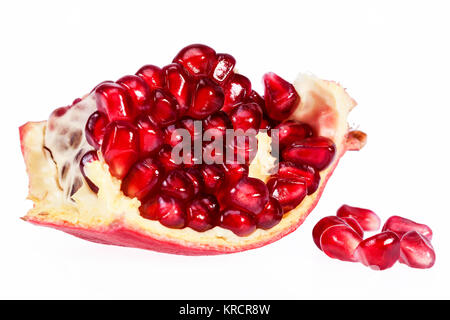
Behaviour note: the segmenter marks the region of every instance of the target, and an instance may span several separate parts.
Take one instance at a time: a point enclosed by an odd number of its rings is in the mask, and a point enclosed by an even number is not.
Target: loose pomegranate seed
[[[271,178],[267,183],[268,190],[271,196],[278,200],[283,208],[284,212],[287,212],[291,210],[301,203],[307,194],[307,188],[306,184],[302,181],[287,179],[275,178]]]
[[[210,194],[214,194],[218,192],[224,181],[224,172],[222,168],[217,165],[205,165],[201,167],[200,172],[201,172],[204,183],[204,191]]]
[[[344,220],[346,224],[350,227],[362,238],[364,237],[364,231],[357,221],[357,220],[351,217],[343,217],[342,220]]]
[[[277,126],[276,127],[279,131],[279,144],[281,150],[295,143],[299,143],[306,138],[312,136],[313,132],[311,127],[306,124],[291,120],[287,120],[289,121],[285,121]]]
[[[151,91],[157,88],[163,88],[165,83],[165,81],[164,76],[162,71],[159,67],[152,65],[145,65],[137,71],[136,75],[140,77],[145,81]]]
[[[231,162],[233,163],[224,163],[223,166],[225,174],[225,182],[227,186],[231,187],[235,185],[238,181],[245,177],[248,177],[249,170],[249,166],[244,164],[240,164],[236,162]]]
[[[138,129],[140,149],[141,156],[147,156],[155,153],[161,148],[163,143],[162,134],[161,130],[157,126],[153,124],[149,117],[146,115],[141,115],[136,121],[136,125]]]
[[[355,252],[362,239],[354,230],[347,225],[335,225],[327,228],[322,234],[320,238],[320,247],[323,251],[327,255],[332,258],[337,259],[344,261],[349,261],[353,262],[358,261],[355,256]]]
[[[231,111],[235,105],[245,102],[249,96],[251,92],[251,84],[250,80],[246,77],[242,75],[238,74],[233,74],[230,78],[225,84],[223,88],[225,96],[224,104],[222,110],[227,113]]]
[[[231,110],[230,115],[230,119],[234,129],[235,130],[241,129],[245,131],[249,129],[259,130],[262,119],[263,113],[261,109],[258,104],[254,103],[245,103],[247,104],[242,104],[238,106]]]
[[[426,238],[430,241],[432,240],[432,235],[433,235],[432,231],[428,226],[424,224],[420,224],[408,219],[398,216],[391,216],[385,223],[383,227],[382,231],[391,231],[397,234],[401,238],[405,234],[410,231],[416,231]]]
[[[434,250],[431,244],[427,238],[416,231],[409,231],[401,238],[400,245],[400,257],[399,262],[407,265],[414,268],[419,268],[421,269],[430,268],[434,265],[436,257]]]
[[[135,197],[141,200],[151,193],[155,191],[159,187],[163,173],[162,172],[160,165],[157,164],[156,161],[150,158],[147,158],[134,164],[125,177],[122,182],[121,187],[122,192],[127,196],[131,198]]]
[[[229,193],[226,197],[229,206],[254,214],[256,214],[262,211],[269,200],[269,192],[267,187],[265,183],[258,179],[254,178],[244,177],[235,185],[230,189]]]
[[[117,178],[122,179],[139,157],[139,144],[137,130],[134,126],[127,122],[121,121],[113,121],[106,128],[101,150],[105,161],[108,164],[111,174]]]
[[[255,219],[257,227],[263,229],[267,230],[273,227],[279,223],[282,219],[283,215],[283,210],[279,202],[273,197],[269,197],[269,199],[267,203],[262,211],[255,215]]]
[[[199,168],[195,167],[194,167],[187,169],[186,173],[187,175],[191,180],[192,186],[193,184],[194,195],[198,195],[199,193],[203,191],[204,185],[202,174]]]
[[[204,79],[200,79],[196,86],[193,97],[191,106],[189,109],[188,113],[192,118],[197,119],[203,119],[222,108],[224,100],[224,94],[222,88],[207,78],[202,78]]]
[[[194,199],[191,203],[187,208],[187,226],[197,231],[202,232],[206,231],[212,228],[218,224],[220,218],[219,211],[219,205],[217,201],[214,196],[210,195],[207,195]]]
[[[96,111],[89,117],[86,123],[85,130],[85,134],[87,142],[96,149],[98,150],[102,144],[106,125],[108,124],[108,120],[106,116],[100,112]]]
[[[375,235],[362,241],[361,242],[355,252],[355,256],[360,262],[374,270],[384,270],[393,266],[400,256],[400,241],[398,237],[394,232],[386,231]]]
[[[226,113],[225,114],[223,111],[219,111],[209,116],[205,119],[203,120],[202,125],[204,132],[208,131],[208,132],[211,136],[212,137],[221,136],[224,138],[226,134],[226,130],[232,128],[232,125],[230,120]]]
[[[159,195],[156,199],[152,199],[147,201],[140,209],[141,215],[145,218],[153,220],[159,220],[160,223],[167,227],[179,229],[184,228],[186,224],[186,214],[185,207],[182,201],[176,198],[171,197],[167,195]]]
[[[322,218],[314,227],[312,231],[313,240],[317,247],[321,250],[322,250],[321,246],[320,245],[320,238],[325,230],[332,226],[338,225],[345,226],[347,226],[346,225],[345,221],[338,217],[334,216],[329,216]]]
[[[293,112],[300,102],[300,98],[293,85],[283,79],[274,73],[266,73],[263,78],[265,89],[265,94],[264,92],[266,110],[270,118],[276,120],[281,121],[289,117]]]
[[[216,58],[216,54],[214,50],[206,45],[200,44],[194,44],[186,47],[181,50],[173,60],[174,63],[178,63],[182,65],[191,76],[199,77],[203,77],[208,76],[212,68],[215,63]]]
[[[237,235],[243,237],[247,236],[253,233],[256,229],[256,223],[254,218],[249,214],[245,212],[238,210],[232,209],[228,209],[221,213],[221,217],[220,226],[231,231]]]
[[[131,98],[128,93],[126,88],[122,85],[110,82],[106,82],[96,87],[95,92],[95,96],[97,104],[98,111],[99,111],[107,115],[109,121],[121,120],[132,121],[134,114],[132,102]]]
[[[232,72],[236,63],[236,61],[234,57],[228,54],[217,54],[216,58],[216,62],[212,69],[212,71],[211,76],[213,80],[219,84],[226,82],[226,81],[232,74]]]
[[[169,172],[167,176],[161,185],[161,192],[184,201],[188,201],[194,199],[194,187],[188,175],[182,170],[180,169]]]
[[[355,219],[363,229],[365,231],[377,231],[380,227],[381,221],[379,217],[372,211],[367,209],[349,206],[350,205],[344,205],[339,208],[337,212],[337,216],[342,218],[345,217],[351,217]]]
[[[304,181],[307,187],[307,191],[308,195],[314,193],[317,189],[319,185],[320,181],[320,176],[319,172],[312,167],[305,165],[297,165],[293,163],[283,161],[279,163],[278,171],[276,174],[277,177],[282,178],[286,178],[295,180]]]
[[[162,89],[155,89],[151,94],[151,99],[150,108],[148,113],[154,122],[161,127],[167,126],[173,124],[177,121],[179,113],[180,108],[176,99],[168,92]]]
[[[163,166],[165,172],[169,172],[177,168],[179,168],[183,167],[183,163],[177,165],[172,157],[172,148],[169,147],[171,146],[164,145],[160,150],[158,154],[158,159],[161,163]]]
[[[182,66],[178,64],[171,64],[166,66],[162,69],[165,79],[165,87],[177,100],[182,112],[180,113],[184,114],[188,109],[190,105],[191,101],[191,81],[188,76],[185,72]]]
[[[307,138],[300,142],[295,143],[283,150],[282,155],[284,160],[300,164],[309,165],[320,171],[328,167],[334,158],[336,149],[334,143],[330,139],[323,137],[310,137],[312,138]]]
[[[146,112],[149,110],[150,96],[150,90],[148,86],[144,80],[138,76],[134,75],[130,75],[120,78],[117,83],[127,88],[128,93],[132,100],[137,111],[138,112]]]
[[[96,151],[89,151],[81,158],[80,163],[80,170],[85,180],[89,187],[93,192],[98,193],[98,187],[87,177],[85,173],[84,168],[86,164],[94,161],[98,161],[99,159]]]

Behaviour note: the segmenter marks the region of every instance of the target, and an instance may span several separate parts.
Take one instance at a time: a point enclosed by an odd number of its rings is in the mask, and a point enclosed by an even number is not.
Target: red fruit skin
[[[322,218],[314,227],[312,231],[313,240],[317,247],[321,250],[322,250],[320,243],[320,238],[324,231],[330,227],[332,226],[339,225],[345,226],[347,224],[341,218],[334,216],[329,216]]]
[[[354,262],[358,261],[355,256],[355,252],[362,239],[354,230],[347,225],[334,225],[326,229],[322,234],[320,238],[320,247],[325,254],[332,258],[341,260],[346,261]]]
[[[419,233],[415,231],[409,231],[401,237],[400,246],[400,257],[399,262],[408,265],[409,267],[422,269],[431,268],[435,263],[436,256],[433,248],[431,244],[428,239]]]
[[[142,78],[146,83],[150,90],[151,91],[157,88],[163,88],[163,87],[165,83],[165,79],[162,71],[159,67],[152,65],[145,65],[136,72],[136,75]]]
[[[355,256],[360,262],[374,270],[384,270],[393,266],[398,260],[400,256],[400,240],[396,234],[390,231],[386,231],[375,235],[362,241],[361,242],[355,252]]]
[[[348,205],[342,205],[337,212],[337,216],[342,218],[345,217],[352,217],[357,221],[364,231],[375,231],[380,229],[381,220],[372,210],[357,207],[353,207]]]
[[[420,224],[408,219],[398,216],[391,216],[385,223],[381,231],[391,231],[397,234],[401,239],[408,231],[416,231],[431,242],[433,234],[431,228],[424,224]]]

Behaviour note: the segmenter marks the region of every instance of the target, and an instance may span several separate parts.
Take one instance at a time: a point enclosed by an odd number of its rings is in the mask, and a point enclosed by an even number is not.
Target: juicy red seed
[[[392,267],[399,258],[400,256],[400,241],[398,237],[394,232],[386,231],[373,236],[362,241],[361,242],[355,251],[355,256],[360,262],[374,270],[383,270]]]
[[[225,156],[224,151],[225,150],[224,146],[223,141],[221,143],[218,139],[218,141],[212,142],[205,142],[203,143],[202,150],[203,162],[207,164],[220,164],[224,162],[224,154]]]
[[[290,179],[272,178],[266,183],[268,188],[271,196],[278,200],[283,208],[284,212],[287,212],[291,210],[301,203],[307,194],[307,189],[306,185],[303,181],[299,181]]]
[[[391,216],[385,223],[383,227],[382,231],[391,231],[397,234],[401,238],[406,233],[410,231],[416,231],[430,241],[432,240],[432,235],[433,235],[432,231],[428,226],[424,224],[420,224],[408,219],[398,216]]]
[[[167,126],[176,122],[178,118],[179,112],[179,106],[177,100],[168,92],[164,90],[160,89],[155,89],[151,94],[151,102],[149,112],[148,112],[153,121],[160,126]]]
[[[99,160],[98,156],[96,151],[89,151],[81,158],[80,163],[80,170],[85,180],[89,187],[93,192],[97,193],[99,189],[98,188],[86,175],[84,169],[85,165],[88,163]]]
[[[353,229],[346,225],[335,225],[327,228],[322,234],[320,238],[320,247],[323,251],[327,255],[332,258],[337,259],[344,261],[350,261],[354,262],[358,260],[355,257],[355,252],[362,239]]]
[[[285,149],[282,153],[283,159],[298,164],[310,165],[320,171],[328,167],[334,158],[336,150],[334,143],[330,139],[323,137],[311,137],[303,140],[303,141],[295,143]]]
[[[161,192],[184,201],[188,201],[194,199],[194,187],[188,175],[182,170],[178,169],[179,170],[174,170],[168,173],[167,177],[164,180],[161,185]]]
[[[138,129],[140,149],[141,156],[145,156],[153,154],[157,152],[161,148],[163,143],[162,134],[161,130],[157,126],[153,124],[149,117],[145,115],[141,115],[136,121],[136,125]]]
[[[214,50],[206,45],[200,44],[194,44],[186,47],[181,50],[173,60],[174,63],[178,63],[182,65],[191,76],[208,76],[212,68],[215,63],[216,58],[216,54]]]
[[[85,130],[85,134],[87,142],[96,149],[98,150],[102,144],[106,125],[108,124],[108,120],[106,116],[100,112],[96,111],[89,117],[86,123]]]
[[[127,196],[131,198],[135,197],[141,200],[149,195],[153,192],[159,187],[163,173],[161,167],[156,162],[156,161],[150,158],[147,158],[143,160],[138,162],[130,169],[128,173],[123,180],[121,185],[121,189],[123,193]]]
[[[416,231],[409,231],[401,238],[400,245],[400,257],[399,262],[407,265],[414,268],[419,268],[421,269],[430,268],[434,265],[436,257],[434,250],[431,244],[428,239]]]
[[[225,137],[226,133],[226,130],[232,128],[232,126],[231,122],[226,113],[222,112],[223,111],[219,111],[209,116],[205,119],[203,120],[202,125],[204,132],[208,131],[208,134],[215,137],[220,136]]]
[[[183,163],[179,164],[175,163],[175,161],[172,157],[172,150],[169,146],[165,145],[160,150],[158,154],[158,160],[160,161],[164,168],[165,172],[169,172],[177,168],[182,167],[183,167]]]
[[[185,129],[189,132],[191,139],[192,144],[195,140],[200,140],[202,136],[202,131],[201,129],[196,127],[195,120],[194,120],[190,118],[186,118],[179,121],[179,127]]]
[[[255,157],[257,153],[258,147],[258,141],[256,137],[256,131],[255,134],[239,136],[237,135],[226,145],[227,151],[233,155],[234,159],[229,159],[227,154],[227,162],[232,162],[236,161],[240,163],[250,164]],[[228,139],[226,142],[228,143]]]
[[[234,129],[235,130],[241,129],[245,131],[249,129],[259,130],[263,114],[261,109],[258,104],[254,103],[246,103],[235,107],[230,113],[230,119]]]
[[[293,112],[300,102],[300,97],[292,84],[286,81],[274,73],[266,73],[263,78],[265,89],[265,94],[264,92],[266,110],[270,118],[276,120],[281,121],[289,117]]]
[[[272,127],[272,126],[269,120],[263,118],[261,121],[259,129],[263,129],[267,130],[268,134],[269,136],[270,134],[270,132],[269,132]]]
[[[222,108],[224,101],[224,94],[222,88],[207,78],[202,78],[204,79],[200,79],[196,86],[193,97],[191,106],[189,109],[188,113],[192,118],[197,119],[203,119]]]
[[[322,249],[320,245],[320,238],[325,230],[332,226],[339,225],[345,226],[347,224],[341,218],[334,216],[328,216],[323,218],[313,227],[312,234],[314,242],[318,248],[322,250]]]
[[[215,197],[211,195],[207,195],[199,197],[193,200],[186,210],[187,214],[187,226],[197,231],[202,232],[206,231],[212,228],[218,224],[220,217],[219,212],[220,208],[218,203]]]
[[[265,106],[265,102],[264,98],[261,97],[256,91],[252,90],[251,91],[248,97],[247,102],[253,102],[258,104],[263,112],[266,112]]]
[[[314,193],[317,189],[319,185],[320,181],[320,176],[319,172],[312,167],[305,165],[297,165],[293,163],[283,161],[279,163],[279,167],[276,176],[280,178],[285,178],[297,180],[304,181],[307,187],[308,191],[308,195]]]
[[[225,173],[225,181],[226,185],[231,187],[235,185],[238,181],[245,177],[248,177],[249,171],[249,166],[244,164],[240,164],[235,162],[233,163],[224,163],[223,166]]]
[[[362,238],[364,237],[364,231],[357,221],[357,220],[351,217],[343,217],[342,220],[344,220],[346,224],[350,227]]]
[[[279,129],[279,144],[281,150],[295,143],[301,142],[305,138],[312,136],[313,132],[311,127],[306,124],[291,120],[287,120],[289,121],[285,121],[274,128]]]
[[[380,227],[381,221],[379,217],[372,211],[367,209],[349,206],[350,205],[344,205],[339,208],[337,212],[337,216],[342,218],[345,217],[351,217],[355,219],[363,229],[365,231],[377,231]]]
[[[150,98],[150,90],[148,86],[144,80],[138,76],[134,75],[129,75],[121,78],[116,82],[127,88],[128,93],[132,100],[138,112],[147,112],[149,108]]]
[[[122,179],[127,173],[131,167],[137,160],[139,156],[139,144],[137,130],[135,127],[127,122],[121,121],[116,121],[110,123],[106,128],[101,150],[105,161],[108,164],[110,173],[117,178]]]
[[[257,227],[266,230],[271,228],[278,224],[282,220],[283,214],[283,210],[279,202],[273,197],[269,197],[269,199],[263,210],[259,213],[255,215],[255,219]]]
[[[231,188],[226,198],[229,205],[231,207],[254,214],[256,214],[262,211],[269,200],[269,192],[267,187],[265,183],[258,179],[254,178],[244,177],[235,185]]]
[[[205,165],[200,169],[204,183],[204,187],[205,191],[206,192],[210,194],[214,194],[219,191],[224,181],[224,172],[222,168],[217,165]]]
[[[186,213],[184,204],[181,200],[171,197],[167,195],[159,195],[156,199],[152,199],[147,201],[140,209],[141,215],[145,218],[153,220],[159,220],[160,223],[167,227],[179,229],[184,228],[186,224]]]
[[[223,88],[225,97],[223,108],[222,110],[227,113],[231,111],[235,105],[245,102],[249,96],[251,92],[251,84],[250,80],[246,77],[242,75],[238,74],[233,74],[229,80],[225,84]]]
[[[165,83],[165,81],[164,76],[162,71],[159,67],[152,65],[145,65],[136,72],[136,76],[137,75],[143,79],[146,83],[150,90],[153,90],[157,88],[163,88]]]
[[[179,128],[175,125],[170,125],[163,129],[163,139],[164,143],[173,147],[177,145],[181,142],[183,141],[183,139],[178,130]]]
[[[96,87],[95,92],[95,96],[98,110],[103,113],[107,115],[109,121],[122,120],[131,121],[134,115],[132,101],[125,87],[119,84],[107,82]]]
[[[242,237],[247,236],[253,233],[256,229],[256,224],[255,220],[252,215],[242,211],[233,209],[227,209],[221,213],[220,226],[231,231],[237,235]]]
[[[183,114],[187,111],[190,105],[191,99],[191,81],[188,76],[184,71],[182,67],[178,64],[171,64],[166,66],[162,69],[165,79],[165,87],[177,100]]]
[[[199,194],[203,189],[204,185],[202,174],[200,170],[196,167],[191,167],[193,168],[189,168],[186,172],[187,176],[191,179],[191,182],[193,186],[194,194],[195,195]]]
[[[232,74],[232,72],[236,63],[236,61],[234,57],[228,54],[217,54],[216,58],[216,62],[212,69],[212,71],[211,76],[213,80],[220,84],[226,82],[226,81]]]

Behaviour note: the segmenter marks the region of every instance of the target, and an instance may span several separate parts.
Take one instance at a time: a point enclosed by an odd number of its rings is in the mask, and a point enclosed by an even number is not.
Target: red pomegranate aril
[[[199,127],[195,127],[199,125],[197,124],[196,126],[196,120],[195,120],[191,118],[185,118],[179,121],[179,127],[188,131],[190,135],[191,139],[191,143],[195,143],[193,142],[197,140],[197,141],[201,140],[202,136],[202,131]]]
[[[177,130],[180,129],[175,124],[171,125],[170,125],[163,129],[163,139],[164,143],[173,147],[177,145],[183,141],[182,137]]]
[[[251,92],[251,84],[250,80],[246,77],[242,75],[238,74],[233,74],[230,78],[225,84],[223,88],[225,97],[224,103],[222,111],[228,113],[232,110],[235,105],[245,102]]]
[[[332,226],[339,225],[345,226],[346,222],[340,218],[335,216],[329,216],[322,218],[314,227],[312,231],[313,240],[317,247],[322,250],[321,246],[320,245],[320,238],[324,231],[330,227]]]
[[[431,244],[427,238],[421,234],[416,231],[409,231],[401,237],[400,246],[400,255],[399,262],[407,265],[414,268],[418,268],[423,269],[430,268],[434,265],[436,257],[434,250]]]
[[[279,201],[284,211],[287,212],[293,209],[299,205],[307,195],[307,188],[306,184],[302,181],[295,180],[291,179],[271,178],[267,183],[270,195]]]
[[[151,91],[157,88],[163,88],[165,83],[164,75],[163,74],[162,69],[156,66],[152,65],[145,65],[136,72],[136,75],[142,78],[146,83],[150,90]]]
[[[311,137],[303,140],[303,141],[295,143],[290,146],[285,148],[282,152],[282,156],[285,161],[289,161],[298,164],[311,166],[320,171],[328,167],[334,158],[336,149],[334,143],[330,139],[323,137]]]
[[[313,194],[317,189],[319,185],[320,181],[320,176],[319,172],[312,167],[305,165],[297,165],[293,163],[283,161],[279,163],[278,171],[275,175],[280,178],[285,178],[297,180],[304,181],[307,187],[308,191],[308,195]]]
[[[332,258],[341,260],[346,261],[354,262],[358,261],[355,256],[355,252],[362,239],[354,230],[347,225],[335,225],[327,228],[322,234],[320,238],[320,247],[325,254]]]
[[[194,91],[192,102],[191,106],[188,111],[189,116],[195,119],[203,119],[222,108],[224,101],[224,94],[222,88],[210,80],[206,78],[201,78],[198,82]]]
[[[202,232],[206,231],[216,226],[219,222],[220,216],[219,212],[220,208],[218,203],[215,197],[211,195],[204,195],[193,200],[187,208],[186,212],[187,214],[187,226],[197,231]]]
[[[254,214],[256,214],[262,211],[269,200],[269,192],[266,184],[262,181],[255,178],[245,177],[240,180],[230,189],[226,197],[229,207],[231,207]]]
[[[251,129],[247,132],[251,134],[239,136],[237,135],[229,142],[226,138],[226,148],[227,148],[226,152],[230,152],[234,158],[232,159],[227,158],[227,162],[234,162],[236,161],[240,163],[249,165],[255,157],[257,153],[258,147],[258,140],[256,137],[256,130],[253,135],[251,132],[254,129]]]
[[[163,143],[162,134],[161,130],[154,124],[152,122],[148,115],[141,115],[136,121],[136,125],[138,129],[139,137],[140,150],[141,156],[146,156],[154,154],[161,148]]]
[[[293,85],[283,79],[274,73],[266,73],[263,78],[265,88],[265,92],[264,94],[266,111],[271,119],[280,121],[284,120],[290,116],[300,102],[300,97]]]
[[[379,217],[372,211],[367,209],[357,207],[353,207],[348,205],[342,205],[337,211],[337,216],[342,218],[345,217],[352,217],[357,221],[364,231],[377,231],[380,227],[381,221]]]
[[[355,256],[360,262],[374,270],[384,270],[393,266],[400,256],[400,240],[396,234],[390,231],[386,231],[375,235],[362,241],[361,242],[355,252]]]
[[[248,177],[249,171],[249,166],[245,164],[241,164],[236,162],[231,162],[233,163],[224,163],[223,166],[225,174],[225,182],[227,186],[231,187],[235,185],[238,181],[245,177]]]
[[[165,172],[169,172],[177,168],[181,168],[183,167],[183,163],[179,164],[175,163],[175,161],[172,156],[172,149],[169,145],[164,145],[159,151],[157,159],[159,160],[163,167]]]
[[[269,197],[269,199],[267,203],[262,211],[255,215],[255,219],[257,227],[266,230],[270,229],[276,225],[282,220],[283,214],[283,210],[279,202],[273,197]]]
[[[247,99],[247,102],[253,102],[258,104],[263,112],[265,113],[265,101],[256,91],[252,90],[251,91]]]
[[[249,129],[259,130],[262,119],[263,113],[261,109],[258,104],[254,103],[248,103],[242,104],[237,106],[230,111],[230,119],[234,129],[235,130],[241,129],[245,131]]]
[[[308,137],[312,136],[313,132],[311,127],[306,124],[291,120],[287,120],[275,127],[275,129],[278,129],[279,137],[279,145],[281,150],[295,143],[300,142],[304,139]]]
[[[105,83],[98,85],[95,90],[95,95],[98,111],[102,112],[107,116],[109,121],[124,120],[128,121],[132,121],[134,116],[134,112],[131,98],[128,93],[126,88],[120,84],[109,82],[105,82]]]
[[[233,209],[227,209],[221,213],[220,226],[231,231],[237,235],[243,237],[248,236],[253,233],[256,229],[256,224],[255,220],[251,214],[239,210]]]
[[[178,64],[169,64],[162,69],[165,79],[165,86],[166,90],[170,92],[174,96],[178,102],[180,106],[181,114],[180,116],[184,114],[188,109],[190,105],[191,99],[191,94],[192,88],[191,81],[189,77],[185,72],[182,66]]]
[[[433,234],[431,228],[424,224],[417,223],[411,220],[398,216],[391,216],[385,223],[381,231],[391,231],[397,234],[402,239],[403,235],[410,231],[416,231],[430,241],[432,240],[432,236]]]
[[[177,121],[179,113],[180,108],[176,99],[168,92],[162,89],[155,89],[151,94],[150,108],[148,113],[153,121],[160,127],[164,127],[173,124]]]
[[[208,76],[216,60],[216,55],[215,51],[211,48],[205,45],[201,44],[192,44],[182,49],[173,60],[173,62],[181,64],[190,75],[196,77],[201,77]]]
[[[232,128],[232,125],[230,120],[227,115],[227,114],[222,111],[219,111],[209,116],[203,120],[202,125],[204,132],[208,131],[208,134],[215,137],[218,136],[222,136],[225,140],[226,130]]]
[[[134,75],[129,75],[121,78],[116,82],[127,88],[129,96],[130,96],[138,113],[142,112],[146,112],[149,110],[150,96],[150,90],[148,86],[144,80],[138,76]]]
[[[200,170],[203,179],[205,192],[211,194],[216,194],[220,189],[224,181],[224,173],[223,168],[217,165],[212,164],[210,165],[203,165]]]
[[[88,163],[99,160],[98,155],[96,151],[89,151],[81,158],[80,163],[80,171],[89,187],[94,193],[97,193],[99,189],[98,188],[86,175],[84,169],[85,165]]]
[[[105,161],[108,164],[110,173],[117,178],[122,179],[127,173],[131,167],[139,158],[139,142],[137,130],[134,126],[127,122],[123,121],[113,121],[106,128],[101,150]]]
[[[88,143],[96,149],[98,150],[102,144],[104,135],[105,129],[108,123],[108,120],[106,116],[98,111],[92,113],[86,122],[85,131],[85,136]]]
[[[187,169],[186,173],[187,175],[190,179],[193,186],[194,194],[195,196],[199,194],[199,193],[203,191],[204,184],[202,174],[199,168],[197,167],[192,167],[188,169]]]
[[[194,187],[188,175],[183,171],[179,169],[178,170],[174,170],[168,173],[167,177],[164,180],[161,185],[161,192],[184,201],[188,201],[194,199]]]
[[[127,196],[131,198],[135,197],[141,200],[154,191],[159,187],[163,173],[160,166],[156,161],[151,158],[147,158],[134,164],[122,181],[121,188],[122,192]]]
[[[350,217],[343,217],[342,220],[344,220],[347,225],[357,232],[360,237],[363,238],[364,236],[364,231],[357,221],[354,218]]]
[[[233,72],[232,72],[236,63],[236,61],[234,57],[228,54],[217,54],[216,57],[216,62],[214,66],[213,67],[211,74],[212,79],[219,84],[226,82]]]
[[[185,206],[182,200],[177,199],[167,195],[159,195],[156,199],[152,199],[147,201],[140,209],[141,215],[145,218],[153,220],[157,220],[166,227],[180,229],[185,227],[186,223],[186,215]]]

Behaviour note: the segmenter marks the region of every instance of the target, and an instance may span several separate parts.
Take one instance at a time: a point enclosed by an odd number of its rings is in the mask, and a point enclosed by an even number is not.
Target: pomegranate
[[[417,231],[409,231],[401,237],[400,246],[400,257],[399,262],[407,265],[414,268],[419,268],[421,269],[430,268],[434,265],[436,257],[434,250],[431,244],[428,239]]]
[[[420,224],[408,219],[398,216],[391,216],[385,223],[382,230],[385,231],[391,231],[397,234],[402,239],[403,235],[410,231],[415,231],[422,235],[430,241],[432,240],[432,235],[433,235],[432,231],[428,226],[424,224]]]
[[[354,255],[356,249],[362,240],[362,239],[353,229],[346,225],[334,225],[327,228],[322,234],[320,238],[320,247],[323,251],[326,254],[330,257],[336,259],[355,262],[357,260]]]
[[[365,265],[375,270],[384,270],[393,266],[400,256],[400,241],[398,237],[394,232],[386,231],[366,239],[361,242],[355,252],[357,259]]]
[[[371,210],[362,208],[354,207],[348,205],[344,205],[339,208],[337,212],[337,216],[342,218],[345,217],[350,217],[355,219],[365,231],[377,231],[380,227],[381,221],[379,217]]]
[[[346,151],[359,149],[365,144],[365,133],[349,131],[346,121],[348,113],[356,104],[338,84],[308,76],[301,76],[292,84],[271,72],[264,76],[264,98],[253,89],[250,79],[236,72],[234,57],[198,43],[182,49],[167,66],[145,65],[133,75],[124,76],[115,82],[107,81],[96,86],[92,92],[67,107],[57,109],[46,122],[30,122],[20,128],[22,150],[30,180],[30,197],[36,203],[24,219],[32,223],[52,227],[94,242],[142,248],[171,253],[194,255],[231,253],[259,247],[277,240],[298,228],[317,203],[331,174]],[[327,254],[347,259],[361,236],[355,220],[346,217],[346,221],[333,227],[345,228],[347,246],[341,250],[333,240],[332,226],[321,232],[322,247]],[[228,141],[228,130],[248,131],[243,144],[239,144],[236,136]],[[281,159],[276,158],[276,147],[281,150]],[[187,142],[183,139],[186,132],[191,135]],[[325,120],[321,117],[325,113],[330,116]]]

